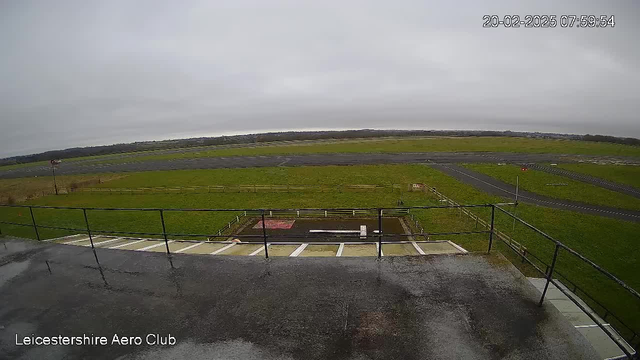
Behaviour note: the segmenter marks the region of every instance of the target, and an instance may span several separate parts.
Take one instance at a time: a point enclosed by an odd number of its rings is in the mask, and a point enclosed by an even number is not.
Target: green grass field
[[[551,174],[541,171],[530,169],[524,173],[519,166],[511,165],[483,164],[466,164],[465,167],[493,177],[506,183],[516,186],[516,177],[519,177],[519,185],[521,189],[559,199],[564,199],[582,202],[590,204],[621,208],[623,209],[640,210],[640,200],[631,196],[620,193],[558,175]]]
[[[582,141],[502,137],[419,137],[417,138],[399,138],[326,140],[319,142],[303,142],[293,145],[281,145],[276,142],[271,143],[249,144],[245,147],[223,149],[214,147],[189,148],[187,152],[166,154],[164,150],[150,150],[128,153],[82,157],[64,160],[70,162],[82,160],[90,160],[92,164],[133,162],[190,158],[233,156],[277,155],[323,153],[386,153],[409,152],[504,152],[606,155],[640,157],[640,147],[625,145]],[[8,169],[33,165],[46,165],[46,161],[36,163],[1,166],[0,169]],[[112,160],[113,156],[123,156]]]
[[[209,157],[238,156],[276,155],[323,153],[386,153],[409,152],[499,152],[545,153],[599,155],[640,156],[640,147],[614,144],[579,141],[499,137],[462,137],[458,138],[446,137],[439,138],[379,140],[341,141],[324,144],[305,144],[301,145],[252,147],[201,151],[159,155],[148,155],[118,160],[105,160],[104,163],[111,163],[137,161],[162,160]]]
[[[604,179],[629,185],[640,188],[640,166],[626,165],[610,165],[588,164],[558,164],[557,166],[564,169],[597,177]]]
[[[379,166],[267,168],[179,171],[134,173],[101,185],[105,187],[122,187],[255,184],[356,184],[425,183],[461,203],[494,203],[504,200],[479,191],[427,166],[417,165],[383,165]],[[85,207],[219,208],[223,209],[240,208],[371,207],[393,207],[401,196],[406,205],[436,205],[441,204],[432,193],[388,191],[366,192],[296,193],[229,193],[118,195],[79,193],[60,196],[49,196],[28,202],[28,204]],[[640,290],[640,279],[637,274],[640,257],[636,251],[640,224],[522,204],[517,209],[518,215],[599,264],[635,288]],[[640,305],[606,280],[565,253],[561,255],[558,267],[560,271],[638,329],[640,325],[640,312],[628,309],[637,309]],[[101,211],[89,211],[89,219],[92,229],[110,231],[162,233],[159,212]],[[213,234],[239,213],[232,211],[223,213],[193,213],[165,212],[168,233],[200,233]],[[456,209],[415,210],[414,215],[428,233],[476,230],[476,223]],[[513,220],[497,211],[496,227],[526,246],[530,252],[549,262],[553,253],[553,244],[520,224],[513,225]],[[78,210],[35,209],[34,214],[38,223],[47,226],[85,228],[82,212]],[[431,239],[450,239],[471,251],[486,251],[488,234],[460,236],[435,236]],[[0,208],[3,220],[29,224],[31,220],[28,209]],[[33,228],[2,225],[2,233],[34,238]],[[46,238],[66,235],[79,232],[41,228],[41,235]],[[490,209],[473,209],[475,213],[488,220],[490,216]],[[517,265],[517,259],[504,250]],[[496,249],[505,248],[496,242]]]

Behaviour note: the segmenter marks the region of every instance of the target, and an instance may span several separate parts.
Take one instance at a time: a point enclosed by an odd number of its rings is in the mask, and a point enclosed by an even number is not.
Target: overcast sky
[[[407,129],[483,129],[605,134],[640,138],[640,1],[531,1],[531,6],[512,1],[380,1],[281,0],[87,1],[5,0],[0,2],[0,157],[79,146],[160,139],[283,130],[380,128]],[[538,14],[615,15],[615,28],[483,29],[483,14]]]

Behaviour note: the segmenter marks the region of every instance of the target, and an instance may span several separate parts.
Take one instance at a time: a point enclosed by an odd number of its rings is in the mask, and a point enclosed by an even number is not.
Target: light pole
[[[55,174],[55,166],[59,164],[61,162],[58,160],[52,160],[50,161],[52,170],[54,184],[55,194],[58,195],[58,191]]]

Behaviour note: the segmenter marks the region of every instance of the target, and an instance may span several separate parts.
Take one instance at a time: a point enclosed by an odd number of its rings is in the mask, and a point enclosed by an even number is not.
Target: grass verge
[[[466,164],[465,167],[493,177],[508,184],[516,185],[516,177],[519,177],[519,183],[520,189],[527,190],[542,195],[548,196],[553,198],[571,200],[590,204],[634,210],[640,210],[640,200],[631,196],[623,194],[562,176],[548,173],[531,169],[522,172],[520,166],[510,165],[484,164]]]
[[[611,165],[589,164],[580,163],[582,164],[559,164],[558,167],[568,170],[589,175],[616,182],[633,186],[640,189],[640,166],[628,165]]]

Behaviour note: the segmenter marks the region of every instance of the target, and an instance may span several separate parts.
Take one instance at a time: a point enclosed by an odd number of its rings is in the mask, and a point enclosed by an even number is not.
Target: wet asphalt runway
[[[84,162],[75,163],[71,162],[61,164],[55,173],[63,175],[116,172],[128,172],[164,170],[239,168],[288,166],[364,165],[381,164],[406,164],[430,162],[437,163],[472,163],[501,162],[518,163],[573,162],[603,157],[573,155],[514,153],[471,153],[435,152],[431,153],[362,153],[324,154],[300,155],[216,157],[135,162],[135,161],[113,164],[93,164]],[[51,176],[51,169],[47,166],[33,166],[7,170],[0,170],[0,178],[14,178],[34,176]]]

